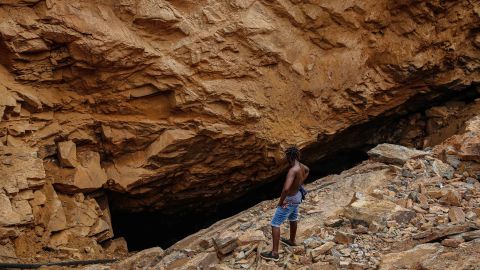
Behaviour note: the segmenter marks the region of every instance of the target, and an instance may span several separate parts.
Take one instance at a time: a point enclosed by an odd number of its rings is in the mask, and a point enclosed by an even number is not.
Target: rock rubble
[[[405,152],[415,152],[415,150],[393,145],[380,145],[371,150],[374,158],[340,174],[326,177],[307,185],[310,191],[306,200],[300,207],[301,218],[298,235],[298,246],[291,247],[282,245],[279,262],[269,262],[259,258],[259,253],[272,248],[269,222],[277,201],[266,201],[233,217],[220,221],[208,228],[188,237],[167,249],[153,269],[360,269],[468,269],[479,265],[480,229],[480,180],[478,176],[480,162],[479,155],[472,159],[473,152],[467,156],[450,151],[450,160],[434,153],[445,153],[438,149],[450,149],[451,143],[475,137],[480,129],[475,117],[467,123],[465,132],[447,140],[432,151],[407,158],[400,164],[396,162],[405,156]],[[288,237],[288,224],[284,224],[281,233]],[[448,162],[454,159],[460,162],[456,169]],[[476,149],[480,149],[480,140],[475,143]]]
[[[203,206],[204,210],[239,197],[253,188],[280,176],[286,168],[281,149],[294,143],[302,148],[306,161],[313,163],[337,151],[388,142],[421,149],[434,146],[465,128],[463,122],[476,110],[465,101],[453,101],[438,105],[437,101],[478,95],[479,68],[478,64],[480,8],[478,1],[403,1],[373,0],[361,1],[235,0],[211,1],[121,0],[117,1],[21,0],[0,0],[0,231],[0,255],[16,260],[62,259],[106,256],[102,247],[113,237],[109,206],[125,211],[178,211]],[[397,183],[371,194],[362,190],[366,183],[355,188],[365,196],[350,205],[353,215],[365,205],[374,205],[380,214],[396,204],[401,206],[395,215],[386,219],[366,213],[354,231],[364,232],[371,227],[379,231],[387,224],[392,228],[419,221],[426,229],[438,218],[429,208],[458,207],[456,215],[439,210],[440,219],[462,221],[461,208],[468,223],[477,213],[469,204],[476,199],[473,189],[477,180],[478,142],[478,117],[467,130],[469,136],[451,138],[449,142],[432,150],[425,162],[397,156],[407,164],[385,165],[381,169],[344,177],[347,182],[355,182],[362,176],[377,180],[388,178],[393,166],[400,166],[402,177],[420,182],[418,173],[447,178],[448,182],[438,180],[438,189],[424,184],[426,193],[412,187],[408,191],[396,188]],[[260,248],[250,242],[239,260],[246,266]],[[337,258],[347,246],[331,249],[328,259]],[[265,230],[246,220],[241,227],[246,230]],[[354,194],[336,195],[345,207]],[[349,226],[346,215],[333,228]],[[313,217],[323,209],[311,208],[305,212]],[[212,260],[212,255],[200,254],[195,260]],[[193,256],[190,251],[177,256]],[[115,194],[107,198],[105,191]],[[294,254],[301,260],[307,256]]]

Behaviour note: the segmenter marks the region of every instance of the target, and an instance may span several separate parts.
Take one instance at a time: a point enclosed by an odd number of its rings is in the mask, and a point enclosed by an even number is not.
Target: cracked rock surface
[[[271,231],[269,223],[278,201],[265,201],[232,217],[219,221],[213,225],[180,241],[160,254],[153,260],[138,259],[138,263],[151,269],[218,269],[430,269],[473,269],[479,265],[480,229],[480,156],[471,152],[455,152],[460,141],[468,141],[471,149],[480,150],[478,115],[466,122],[465,132],[455,135],[425,154],[409,158],[400,166],[397,161],[405,156],[405,151],[416,151],[397,145],[379,145],[371,151],[374,158],[341,173],[322,178],[305,186],[309,192],[306,199],[300,206],[300,218],[297,235],[297,247],[280,246],[280,262],[268,262],[259,257],[260,252],[271,250]],[[281,228],[282,236],[289,238],[287,221]],[[449,149],[450,162],[441,157],[446,153],[441,149]],[[115,269],[122,263],[109,265],[107,269]],[[382,156],[388,157],[385,162],[375,161]],[[393,149],[400,149],[395,157]],[[451,176],[444,172],[453,171]]]
[[[8,257],[26,257],[52,250],[60,257],[89,258],[100,256],[103,250],[100,244],[113,237],[109,206],[126,211],[138,211],[192,208],[199,201],[206,207],[239,197],[250,189],[282,174],[286,168],[281,149],[295,143],[303,149],[317,149],[304,157],[313,163],[333,150],[359,144],[385,142],[380,136],[366,136],[338,139],[343,132],[381,117],[405,114],[402,108],[419,107],[410,101],[417,98],[428,104],[431,99],[478,90],[480,78],[479,41],[480,4],[475,1],[398,1],[196,0],[121,0],[117,1],[19,0],[0,0],[0,176],[0,226],[1,254]],[[423,115],[413,116],[401,125],[409,134],[402,134],[401,144],[421,148],[435,146],[461,129],[462,125],[452,128],[447,122],[461,114],[464,105],[456,103],[454,111],[440,106]],[[453,138],[448,147],[434,149],[436,158],[459,170],[469,170],[478,155],[475,137]],[[452,173],[438,161],[431,165],[435,172]],[[121,195],[106,200],[105,189]],[[455,200],[456,193],[448,193],[448,200]]]

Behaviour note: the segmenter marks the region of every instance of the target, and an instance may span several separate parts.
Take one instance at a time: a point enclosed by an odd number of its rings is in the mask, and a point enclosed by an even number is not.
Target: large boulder
[[[438,243],[432,243],[430,244],[422,244],[408,250],[400,252],[385,254],[387,255],[382,256],[380,265],[378,269],[385,270],[395,270],[400,268],[413,269],[417,267],[422,263],[429,261],[435,261],[436,255],[443,251],[443,247]]]
[[[354,223],[363,223],[367,225],[371,225],[373,223],[381,224],[385,225],[387,221],[394,212],[394,209],[399,206],[392,202],[387,200],[379,199],[366,195],[357,193],[357,194],[349,205],[344,208],[344,215]]]
[[[404,146],[384,143],[385,144],[380,144],[368,151],[368,155],[373,159],[382,162],[386,163],[391,164],[403,165],[407,160],[428,155],[429,152],[412,149]]]
[[[434,153],[452,166],[461,171],[466,171],[474,177],[480,178],[480,115],[477,115],[465,123],[465,129],[463,133],[450,137],[441,144],[434,147]]]

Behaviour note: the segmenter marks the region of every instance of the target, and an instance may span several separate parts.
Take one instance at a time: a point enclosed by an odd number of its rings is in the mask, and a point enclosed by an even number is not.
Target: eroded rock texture
[[[441,96],[447,90],[460,91],[479,82],[480,6],[476,1],[380,1],[206,0],[36,1],[0,0],[0,134],[2,157],[2,176],[3,200],[13,200],[23,190],[39,189],[52,203],[53,214],[62,229],[78,227],[75,234],[86,236],[107,232],[109,228],[98,220],[107,215],[100,211],[85,223],[74,223],[55,214],[57,196],[65,209],[67,198],[89,209],[99,209],[73,194],[108,189],[127,195],[114,202],[115,207],[132,211],[150,210],[189,205],[195,200],[219,203],[233,198],[257,183],[271,178],[283,171],[282,147],[292,144],[308,147],[324,144],[346,129],[385,114],[395,114],[394,108],[419,95]],[[18,225],[35,220],[35,206],[32,210],[23,202],[11,205],[20,211],[12,218]],[[328,154],[318,150],[312,160]],[[0,215],[13,215],[8,206]],[[340,141],[333,147],[342,147],[350,142]]]
[[[313,270],[320,269],[386,269],[390,270],[407,269],[471,269],[479,265],[480,227],[480,150],[478,111],[477,115],[467,121],[465,131],[446,140],[432,151],[420,153],[416,150],[393,144],[377,145],[369,154],[373,158],[337,175],[329,175],[305,186],[309,192],[299,208],[300,218],[296,239],[297,246],[280,245],[279,262],[266,261],[258,255],[264,251],[270,251],[272,242],[270,220],[278,203],[278,199],[264,201],[234,216],[219,221],[207,228],[189,236],[163,251],[157,248],[145,250],[120,262],[101,269],[123,269],[127,265],[135,269],[212,269],[220,270],[239,269],[258,269],[262,270],[279,269]],[[281,227],[282,238],[289,238],[289,223],[285,222]],[[460,147],[462,140],[469,142]],[[446,152],[449,158],[442,157]]]

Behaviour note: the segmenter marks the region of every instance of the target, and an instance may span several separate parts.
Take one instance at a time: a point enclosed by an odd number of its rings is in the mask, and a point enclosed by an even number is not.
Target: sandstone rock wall
[[[47,236],[51,219],[64,230],[75,228],[83,236],[107,231],[100,212],[94,202],[76,194],[108,189],[128,195],[114,202],[116,207],[133,211],[190,205],[195,200],[222,202],[240,195],[251,186],[275,176],[284,169],[281,148],[292,143],[305,147],[318,144],[319,138],[332,138],[347,128],[370,120],[406,102],[412,97],[425,93],[441,94],[447,89],[461,90],[479,82],[479,37],[480,5],[474,1],[389,1],[347,1],[229,0],[219,1],[175,0],[68,1],[64,0],[29,1],[0,0],[0,136],[2,156],[2,199],[6,208],[1,213],[13,218],[8,225],[37,224],[35,196],[45,196],[54,213],[60,199],[63,210],[69,205],[95,212],[87,222],[72,223],[65,212],[66,226],[60,214],[45,218]],[[29,194],[16,200],[24,190]]]
[[[271,232],[270,219],[274,214],[278,199],[264,201],[236,215],[220,221],[207,228],[189,236],[163,251],[156,248],[144,250],[125,260],[101,269],[121,269],[127,265],[134,269],[145,267],[153,269],[257,269],[264,270],[285,268],[298,270],[337,269],[468,269],[479,266],[480,226],[480,153],[479,118],[477,110],[477,116],[472,117],[466,124],[465,132],[455,135],[430,151],[420,151],[395,144],[381,144],[369,151],[371,159],[339,174],[325,177],[306,185],[309,194],[299,207],[300,220],[296,237],[297,246],[280,245],[279,262],[266,261],[259,256],[261,252],[271,250]],[[288,221],[281,226],[281,233],[284,238],[289,238]]]

